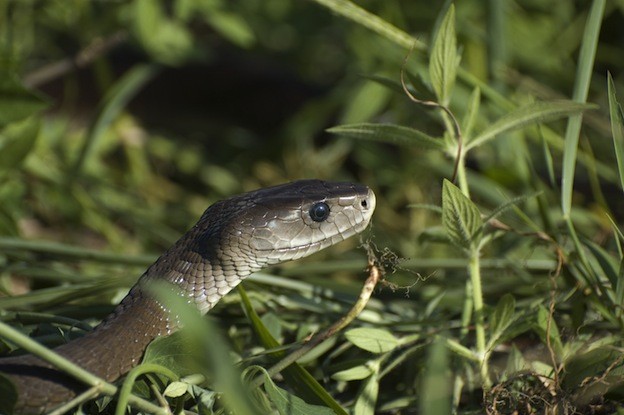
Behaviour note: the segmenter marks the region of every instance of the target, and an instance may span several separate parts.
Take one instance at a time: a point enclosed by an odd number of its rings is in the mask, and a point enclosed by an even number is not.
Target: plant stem
[[[469,266],[469,271],[472,284],[475,316],[476,347],[480,365],[480,371],[484,388],[488,390],[491,386],[491,382],[489,378],[488,362],[486,350],[484,319],[483,306],[483,297],[481,285],[480,267],[479,260],[479,253],[478,249],[473,249],[470,259]]]

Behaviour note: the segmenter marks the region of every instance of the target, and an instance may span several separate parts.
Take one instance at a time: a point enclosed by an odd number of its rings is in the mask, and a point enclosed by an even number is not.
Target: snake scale
[[[197,223],[151,265],[112,313],[89,334],[56,348],[56,352],[109,382],[115,381],[139,363],[146,347],[154,338],[172,333],[177,329],[175,321],[158,301],[149,295],[145,287],[157,280],[167,281],[175,285],[202,313],[206,313],[225,295],[249,275],[269,265],[307,256],[356,234],[366,228],[375,208],[375,195],[368,187],[358,184],[312,180],[302,180],[242,194],[216,203],[206,210]],[[50,411],[84,391],[86,387],[46,362],[32,355],[0,358],[0,370],[16,387],[18,398],[14,414],[40,414]]]

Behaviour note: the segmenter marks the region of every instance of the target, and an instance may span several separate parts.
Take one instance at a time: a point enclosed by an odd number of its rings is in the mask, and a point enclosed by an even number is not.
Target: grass
[[[0,96],[0,282],[2,286],[0,334],[8,351],[18,345],[54,361],[58,357],[20,332],[51,346],[74,336],[106,315],[148,264],[198,217],[207,205],[233,193],[300,177],[354,180],[369,184],[377,192],[378,206],[371,231],[360,242],[353,240],[312,258],[265,271],[222,300],[205,321],[181,307],[191,331],[153,342],[144,362],[122,385],[108,385],[64,361],[58,363],[101,393],[116,396],[85,407],[87,413],[157,412],[168,413],[270,413],[564,414],[622,414],[624,300],[622,208],[622,135],[620,34],[621,9],[603,0],[581,5],[565,1],[545,7],[530,2],[356,3],[345,0],[320,0],[304,4],[288,1],[250,2],[235,9],[226,4],[176,0],[170,10],[157,1],[140,0],[99,10],[97,1],[67,9],[60,3],[8,2],[0,9],[3,59],[11,64]],[[66,92],[49,100],[22,87],[18,78],[59,79],[36,59],[68,61],[62,39],[72,39],[92,51],[94,34],[115,39],[123,55],[138,50],[149,63],[136,63],[120,77],[116,51],[88,60],[95,103],[84,105],[83,78],[70,67],[58,82]],[[244,73],[213,113],[183,106],[187,100],[140,98],[167,73],[176,73],[173,92],[183,81],[179,71],[205,64],[192,89],[208,83],[215,92],[225,83],[211,67],[212,59]],[[297,107],[287,100],[287,118],[264,120],[281,106],[264,113],[267,95],[242,81],[257,73],[256,55],[276,62],[282,82],[297,74],[288,91],[309,95]],[[271,97],[280,103],[279,86],[266,77],[256,84],[271,86]],[[190,362],[179,349],[201,350]],[[364,285],[367,267],[381,274]],[[52,101],[60,103],[53,112],[40,113]],[[163,28],[155,41],[148,28]]]

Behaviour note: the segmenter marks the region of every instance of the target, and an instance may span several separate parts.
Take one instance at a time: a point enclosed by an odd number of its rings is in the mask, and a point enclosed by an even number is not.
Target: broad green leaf
[[[46,108],[48,104],[42,96],[23,87],[14,74],[4,71],[0,71],[0,129],[12,122],[24,119]]]
[[[480,231],[483,223],[479,211],[472,201],[465,196],[458,188],[449,181],[445,179],[443,184],[442,199],[442,221],[445,231],[451,242],[460,248],[468,250],[477,245],[475,238]]]
[[[166,337],[160,337],[151,342],[146,349],[142,362],[157,364],[167,368],[171,370],[180,376],[189,375],[198,371],[199,366],[195,358],[201,355],[201,349],[197,342],[192,341],[192,337],[188,332],[183,330]]]
[[[562,355],[563,347],[559,331],[554,317],[549,317],[549,313],[547,309],[540,305],[537,310],[537,317],[535,323],[534,329],[541,338],[545,345],[547,342],[547,333],[550,332],[550,343],[557,355]]]
[[[440,26],[436,35],[430,57],[429,68],[431,83],[440,104],[447,106],[449,102],[456,76],[457,68],[459,61],[457,53],[457,49],[455,29],[455,12],[454,5],[451,4]]]
[[[506,370],[507,374],[513,374],[527,369],[529,365],[520,351],[516,346],[517,345],[512,344],[507,361]]]
[[[373,353],[383,353],[388,352],[396,348],[400,341],[393,334],[386,330],[375,328],[356,328],[347,331],[344,336],[356,346]]]
[[[443,341],[439,340],[431,344],[428,351],[424,375],[422,380],[420,406],[420,413],[431,415],[447,415],[452,413],[451,407],[453,390],[453,383],[451,380],[450,362],[448,350]]]
[[[188,384],[184,382],[178,381],[174,381],[168,385],[163,393],[163,395],[168,397],[175,398],[179,397],[183,395],[187,392],[188,388]]]
[[[366,378],[372,374],[372,369],[367,365],[360,365],[344,370],[335,373],[331,376],[333,380],[341,381],[345,381],[360,380]]]
[[[376,406],[379,389],[379,377],[378,373],[379,369],[379,364],[377,363],[373,367],[373,372],[370,377],[364,380],[361,386],[357,396],[353,411],[353,415],[374,415]]]
[[[617,99],[614,81],[609,71],[608,74],[608,91],[609,109],[610,115],[612,136],[618,168],[621,188],[624,190],[624,115],[621,107]]]
[[[0,134],[0,171],[5,170],[9,170],[20,165],[33,148],[38,136],[39,128],[39,122],[33,118],[28,118],[22,121],[9,124]]]
[[[519,108],[507,114],[500,118],[483,131],[467,144],[468,149],[478,146],[492,139],[501,134],[525,127],[532,124],[550,121],[561,118],[587,110],[596,108],[595,105],[573,102],[574,101],[561,100],[563,101],[536,102],[527,106]]]
[[[503,335],[505,331],[515,319],[515,299],[511,294],[507,293],[501,297],[493,313],[490,318],[489,324],[490,328],[490,337],[487,349],[492,350],[497,345],[499,340]]]
[[[444,142],[418,130],[402,126],[390,124],[383,124],[361,123],[332,127],[326,131],[330,133],[343,135],[351,138],[378,141],[391,144],[442,150],[444,149]]]
[[[335,415],[334,411],[329,408],[317,405],[312,405],[307,403],[295,395],[277,386],[266,372],[264,372],[265,381],[264,384],[264,388],[271,401],[275,406],[281,415]]]

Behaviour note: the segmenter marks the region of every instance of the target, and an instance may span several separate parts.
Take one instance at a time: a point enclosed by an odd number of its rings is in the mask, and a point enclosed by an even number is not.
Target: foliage
[[[205,320],[176,304],[191,330],[153,342],[143,363],[120,384],[120,393],[83,406],[87,413],[147,412],[156,387],[174,412],[213,413],[410,413],[433,414],[580,413],[613,414],[623,412],[624,257],[623,253],[624,127],[621,47],[623,6],[618,2],[461,1],[457,2],[316,0],[310,3],[285,0],[229,2],[219,0],[51,1],[0,1],[0,279],[2,320],[51,347],[89,327],[108,314],[147,265],[193,223],[209,203],[241,191],[303,177],[360,181],[376,190],[378,205],[365,253],[354,240],[302,261],[272,269],[249,280],[242,291],[224,298]],[[358,298],[366,256],[376,246],[375,263],[386,270],[385,280],[352,326],[321,343],[276,377],[270,368],[309,337],[336,322]],[[0,323],[6,351],[29,340]],[[86,383],[98,381],[87,373],[78,373]],[[26,348],[47,356],[49,349]]]

